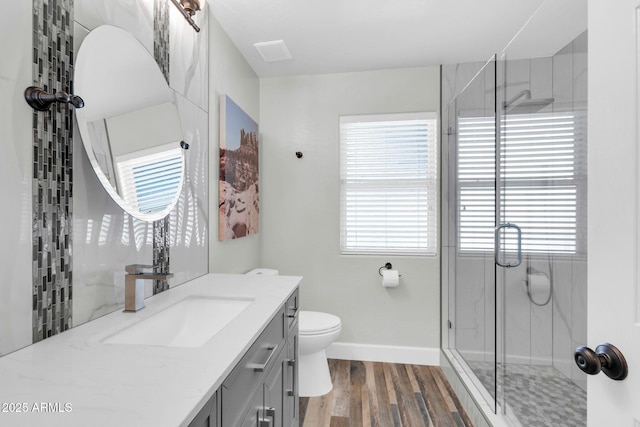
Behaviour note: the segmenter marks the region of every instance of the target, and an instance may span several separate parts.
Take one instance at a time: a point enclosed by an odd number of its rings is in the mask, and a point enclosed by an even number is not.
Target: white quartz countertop
[[[211,397],[273,316],[299,284],[301,277],[286,276],[232,275],[208,274],[145,300],[146,308],[137,313],[115,312],[0,358],[0,426],[185,426]],[[254,299],[253,303],[200,348],[186,348],[102,343],[108,337],[165,309],[190,296],[199,296]]]

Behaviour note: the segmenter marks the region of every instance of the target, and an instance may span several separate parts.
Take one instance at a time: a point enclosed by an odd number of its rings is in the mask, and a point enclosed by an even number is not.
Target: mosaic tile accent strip
[[[170,273],[169,236],[169,215],[163,219],[153,222],[153,258],[154,272],[159,273]],[[169,283],[165,280],[154,280],[153,293],[154,295],[169,289]]]
[[[169,68],[170,64],[169,55],[169,2],[165,0],[154,0],[154,57],[167,81],[169,83]]]
[[[166,80],[169,84],[169,68],[170,64],[169,57],[169,2],[161,0],[154,0],[154,57]],[[159,273],[166,273],[170,272],[170,255],[169,226],[170,226],[169,215],[163,219],[153,222],[153,258],[154,272]],[[154,281],[153,292],[154,295],[169,289],[168,281]]]
[[[507,406],[512,412],[522,426],[549,427],[561,426],[566,427],[582,427],[586,425],[586,392],[552,366],[506,364],[504,387]],[[493,370],[493,364],[485,362],[478,362],[470,361],[469,364],[477,376],[485,384],[492,382],[494,377]]]
[[[33,113],[33,194],[32,198],[33,218],[32,240],[33,244],[33,343],[64,331],[72,327],[72,196],[73,174],[72,167],[73,109],[66,105],[53,104],[49,111]],[[64,91],[73,94],[73,0],[33,0],[33,84],[49,92]]]

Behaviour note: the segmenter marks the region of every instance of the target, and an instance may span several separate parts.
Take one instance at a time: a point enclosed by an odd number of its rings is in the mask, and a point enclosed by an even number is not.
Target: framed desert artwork
[[[259,194],[258,145],[258,124],[225,94],[220,96],[220,154],[219,177],[219,240],[222,241],[239,238],[258,233],[259,227]]]

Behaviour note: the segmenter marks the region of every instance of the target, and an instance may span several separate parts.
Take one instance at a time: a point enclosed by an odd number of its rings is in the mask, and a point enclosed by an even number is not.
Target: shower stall
[[[587,35],[585,31],[551,52],[527,57],[513,47],[485,62],[443,66],[442,195],[443,346],[447,361],[479,407],[487,409],[514,426],[586,426],[586,376],[573,362],[574,349],[586,341],[587,296],[587,159],[586,117],[587,103]]]

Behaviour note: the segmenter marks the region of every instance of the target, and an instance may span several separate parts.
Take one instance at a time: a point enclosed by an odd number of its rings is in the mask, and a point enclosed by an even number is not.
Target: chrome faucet
[[[144,280],[166,280],[174,276],[172,273],[164,273],[144,272],[143,269],[151,269],[155,267],[151,265],[134,264],[125,266],[126,275],[125,278],[125,303],[124,312],[136,312],[144,308]]]

